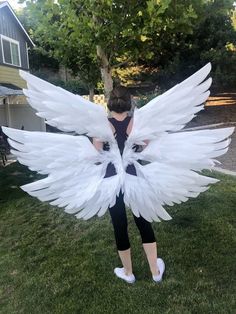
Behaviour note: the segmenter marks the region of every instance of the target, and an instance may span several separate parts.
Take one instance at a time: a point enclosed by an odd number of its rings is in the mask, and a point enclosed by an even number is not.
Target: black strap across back
[[[128,125],[132,117],[128,116],[126,118],[121,121],[119,121],[112,117],[107,119],[111,122],[115,129],[115,131],[114,135],[117,141],[118,147],[122,156],[125,144],[126,139],[127,141],[128,134],[126,133]],[[114,165],[110,162],[107,167],[106,173],[104,177],[109,177],[115,175],[116,175],[116,171]],[[136,171],[134,165],[128,165],[126,172],[133,175],[136,175]],[[108,151],[109,149],[109,145],[108,143],[104,143],[103,148],[103,150]]]
[[[121,154],[122,155],[124,149],[125,143],[126,139],[127,141],[128,134],[126,133],[128,125],[132,117],[128,116],[126,118],[121,121],[119,121],[114,118],[109,118],[110,123],[111,122],[115,129],[115,131],[114,135],[117,141],[118,146]]]

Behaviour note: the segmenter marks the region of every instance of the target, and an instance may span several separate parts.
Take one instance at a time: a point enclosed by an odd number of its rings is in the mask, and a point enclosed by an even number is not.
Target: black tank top
[[[114,135],[116,139],[121,155],[123,154],[124,147],[125,145],[125,141],[127,140],[128,134],[126,133],[128,125],[132,117],[128,116],[124,119],[125,120],[119,121],[114,118],[109,118],[107,119],[111,122],[115,129],[115,131]],[[114,165],[110,162],[107,167],[105,176],[103,177],[109,177],[115,175],[116,175],[116,171]],[[136,171],[134,166],[132,165],[128,165],[126,172],[133,175],[136,175]],[[103,148],[103,150],[108,151],[109,149],[109,145],[108,143],[104,143]]]
[[[125,120],[119,121],[114,118],[109,118],[107,119],[111,122],[115,129],[114,137],[115,137],[121,154],[122,156],[124,148],[126,139],[127,141],[128,134],[126,133],[128,125],[132,117],[128,116],[124,119]]]

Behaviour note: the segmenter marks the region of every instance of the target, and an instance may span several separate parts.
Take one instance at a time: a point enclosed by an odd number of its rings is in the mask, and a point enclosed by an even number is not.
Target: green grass
[[[207,172],[208,175],[213,175],[222,180],[196,199],[192,199],[185,203],[167,209],[174,218],[170,222],[153,223],[158,243],[158,253],[166,261],[166,272],[163,282],[159,285],[152,282],[147,262],[143,252],[139,235],[129,210],[128,211],[129,229],[133,260],[133,267],[137,280],[134,285],[129,285],[114,276],[113,268],[120,265],[115,245],[112,226],[108,212],[103,218],[95,217],[88,221],[78,220],[58,209],[29,196],[17,187],[34,179],[35,175],[17,163],[0,169],[0,313],[12,314],[17,313],[70,313],[160,313],[236,313],[235,300],[236,291],[235,286],[235,231],[236,179],[228,176]]]

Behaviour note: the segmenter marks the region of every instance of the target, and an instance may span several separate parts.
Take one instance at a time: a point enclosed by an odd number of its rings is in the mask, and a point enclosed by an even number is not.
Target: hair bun
[[[120,113],[131,110],[131,96],[128,89],[126,87],[122,86],[117,86],[119,87],[114,88],[111,93],[108,102],[108,108],[110,111],[114,111],[118,113]]]

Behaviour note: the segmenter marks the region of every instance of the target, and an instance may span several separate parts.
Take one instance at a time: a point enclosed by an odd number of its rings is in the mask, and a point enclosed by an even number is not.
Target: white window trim
[[[1,37],[1,45],[2,49],[3,63],[14,66],[19,67],[21,67],[21,60],[20,47],[19,41],[15,40],[4,35],[0,35]],[[4,39],[15,44],[17,44],[18,48],[19,58],[19,62],[20,64],[18,65],[17,65],[10,63],[6,62],[5,59],[3,47],[3,39]],[[13,59],[12,56],[11,54],[11,59]],[[11,53],[11,50],[10,51]]]
[[[29,68],[29,62],[28,49],[29,49],[26,41],[25,43],[26,47],[26,52],[27,62],[28,70]]]

